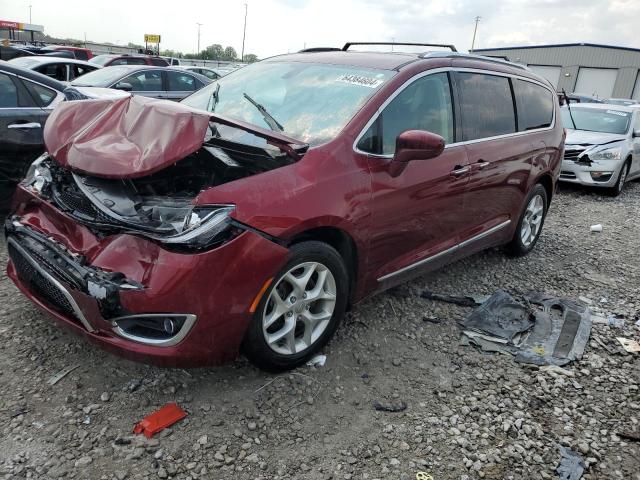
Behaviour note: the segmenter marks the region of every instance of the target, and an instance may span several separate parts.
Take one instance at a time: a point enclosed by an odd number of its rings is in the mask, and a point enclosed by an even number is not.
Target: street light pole
[[[197,50],[196,55],[200,56],[200,29],[203,24],[196,22],[196,23],[198,27],[198,33],[197,46]]]
[[[32,5],[29,5],[30,14],[29,15],[29,22],[31,25],[32,21]]]
[[[243,37],[242,46],[241,57],[241,61],[244,62],[244,50],[245,46],[246,30],[247,17],[248,5],[247,3],[244,4],[245,8],[245,15],[244,22]]]
[[[481,18],[480,16],[476,16],[475,19],[475,25],[474,30],[472,43],[471,50],[472,52],[474,49],[478,24]]]

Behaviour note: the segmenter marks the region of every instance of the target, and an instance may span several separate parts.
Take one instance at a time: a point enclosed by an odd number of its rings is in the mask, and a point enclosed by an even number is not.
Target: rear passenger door
[[[477,251],[507,240],[518,217],[527,188],[533,156],[533,147],[530,136],[518,133],[516,106],[512,91],[511,77],[487,72],[469,71],[458,71],[456,77],[460,101],[462,132],[470,167],[470,176],[464,200],[465,215],[469,222],[462,234],[462,240],[467,242],[467,250]]]
[[[172,71],[171,69],[164,72],[166,76],[166,87],[165,98],[171,100],[178,101],[184,98],[200,88],[203,84],[193,76],[187,73]]]

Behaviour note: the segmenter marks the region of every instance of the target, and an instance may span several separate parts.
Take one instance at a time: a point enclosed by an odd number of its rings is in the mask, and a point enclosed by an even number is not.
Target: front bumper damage
[[[62,324],[107,350],[133,360],[165,366],[179,366],[183,367],[221,364],[236,358],[250,318],[249,307],[266,280],[274,275],[288,259],[289,250],[253,231],[247,230],[216,248],[195,253],[184,253],[168,250],[158,243],[132,233],[121,233],[99,236],[48,201],[21,185],[16,192],[14,203],[14,216],[5,224],[9,252],[8,275],[27,297]],[[172,320],[176,330],[170,338],[140,338],[126,326],[142,316],[147,320],[153,316]]]

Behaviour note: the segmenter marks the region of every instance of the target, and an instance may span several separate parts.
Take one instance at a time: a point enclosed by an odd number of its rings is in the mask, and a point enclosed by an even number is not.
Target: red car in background
[[[119,65],[139,65],[162,66],[168,66],[169,64],[164,58],[158,57],[140,55],[118,54],[104,54],[98,55],[90,59],[90,62],[103,67]]]
[[[67,51],[73,53],[76,59],[81,60],[87,61],[94,57],[94,56],[91,50],[87,48],[67,46],[63,45],[53,45],[42,48],[41,51],[47,51],[51,52],[60,51]]]
[[[13,210],[6,223],[10,277],[33,302],[66,325],[113,352],[135,359],[171,366],[212,365],[232,359],[241,351],[259,367],[271,370],[289,369],[306,361],[330,339],[350,304],[428,271],[489,247],[504,245],[511,255],[525,255],[536,246],[558,177],[565,137],[553,86],[523,66],[451,51],[419,54],[357,52],[346,47],[343,51],[316,51],[274,57],[237,70],[186,98],[181,104],[136,97],[63,103],[51,116],[44,134],[48,153],[36,161],[15,194]]]

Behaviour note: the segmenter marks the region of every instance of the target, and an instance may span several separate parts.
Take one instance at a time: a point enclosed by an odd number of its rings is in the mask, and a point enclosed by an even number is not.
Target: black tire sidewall
[[[349,276],[344,261],[338,252],[330,245],[317,241],[306,241],[294,245],[290,248],[291,257],[288,261],[275,276],[272,283],[263,295],[250,322],[242,344],[242,351],[249,360],[259,368],[269,371],[280,371],[290,369],[303,364],[327,343],[333,335],[343,317],[347,307],[349,291]],[[293,355],[286,355],[280,354],[271,349],[265,340],[262,329],[263,313],[271,293],[278,283],[282,275],[295,266],[305,262],[316,262],[321,263],[329,269],[333,275],[336,283],[336,304],[329,324],[321,336],[311,347]]]
[[[540,184],[536,184],[527,196],[523,203],[523,207],[516,228],[513,238],[507,248],[510,253],[517,256],[522,256],[527,254],[534,249],[541,235],[548,210],[548,201],[546,189]],[[532,199],[536,195],[542,196],[544,206],[543,213],[543,217],[541,221],[540,229],[534,241],[528,246],[526,246],[522,243],[521,234],[522,223],[526,213],[527,207]]]

